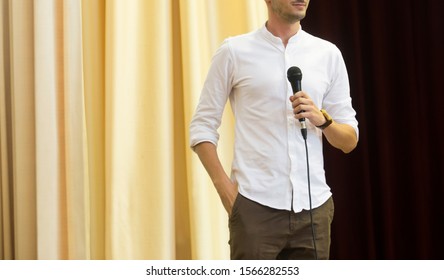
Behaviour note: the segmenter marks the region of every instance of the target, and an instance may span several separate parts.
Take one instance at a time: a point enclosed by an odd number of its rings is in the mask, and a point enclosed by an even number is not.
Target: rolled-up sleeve
[[[219,48],[213,57],[200,97],[196,110],[191,121],[189,129],[190,135],[190,147],[193,148],[200,143],[205,142],[210,142],[217,146],[219,138],[218,128],[220,127],[222,117],[224,109],[232,89],[232,84],[234,69],[234,64],[230,50],[228,38]]]
[[[339,49],[335,48],[332,58],[331,69],[330,69],[332,78],[331,85],[324,97],[323,106],[336,122],[349,125],[354,128],[357,136],[359,139],[359,134],[358,123],[356,117],[356,112],[353,108],[352,104],[352,100],[350,96],[350,88],[346,66],[341,53]]]

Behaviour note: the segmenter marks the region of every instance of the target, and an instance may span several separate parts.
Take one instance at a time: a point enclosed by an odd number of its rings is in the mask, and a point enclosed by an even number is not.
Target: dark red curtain
[[[327,179],[333,190],[335,205],[335,217],[332,227],[331,259],[444,259],[444,94],[443,90],[444,74],[444,0],[400,1],[364,0],[316,1],[312,0],[307,15],[301,25],[306,31],[335,43],[341,49],[348,68],[353,101],[360,127],[360,141],[356,150],[347,156],[331,148],[325,149]]]

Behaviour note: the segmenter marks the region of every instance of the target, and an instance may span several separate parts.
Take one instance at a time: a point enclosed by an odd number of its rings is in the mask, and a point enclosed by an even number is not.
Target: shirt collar
[[[260,32],[265,39],[266,39],[274,45],[279,46],[283,46],[282,41],[279,37],[274,36],[267,28],[265,23],[260,30]],[[290,38],[288,44],[293,44],[297,42],[300,37],[301,37],[303,32],[302,25],[301,25],[299,30],[295,35]]]

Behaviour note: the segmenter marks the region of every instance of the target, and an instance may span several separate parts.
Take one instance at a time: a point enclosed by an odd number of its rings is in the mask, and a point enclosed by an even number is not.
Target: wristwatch
[[[325,117],[326,121],[325,123],[319,126],[316,127],[320,129],[323,130],[328,127],[328,126],[332,124],[333,120],[331,116],[323,109],[320,110],[324,117]]]

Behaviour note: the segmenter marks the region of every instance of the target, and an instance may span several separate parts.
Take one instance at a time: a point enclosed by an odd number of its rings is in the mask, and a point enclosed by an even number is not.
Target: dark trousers
[[[299,213],[295,213],[291,211],[279,210],[264,206],[246,198],[239,194],[233,206],[232,214],[229,219],[231,260],[259,260],[282,259],[315,259],[315,255],[310,217],[310,212],[305,210]],[[329,259],[331,224],[333,219],[334,209],[333,199],[329,198],[324,204],[312,211],[316,241],[317,255],[318,259]]]

